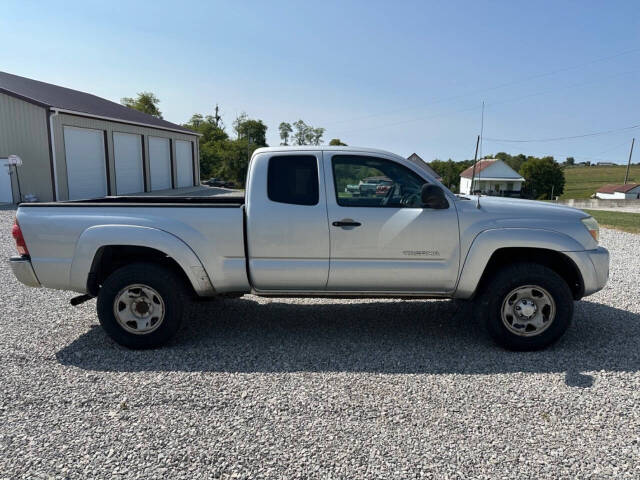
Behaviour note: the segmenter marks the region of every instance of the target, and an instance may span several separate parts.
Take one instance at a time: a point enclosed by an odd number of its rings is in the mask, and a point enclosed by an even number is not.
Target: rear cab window
[[[316,157],[312,155],[283,155],[281,156],[274,156],[269,159],[267,179],[267,196],[272,201],[280,203],[311,206],[319,203],[319,186],[318,165]]]

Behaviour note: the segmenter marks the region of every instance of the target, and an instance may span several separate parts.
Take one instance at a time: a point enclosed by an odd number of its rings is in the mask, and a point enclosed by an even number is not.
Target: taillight
[[[30,255],[26,245],[22,232],[18,223],[17,219],[15,219],[14,224],[12,230],[12,235],[16,243],[17,250],[20,255]]]

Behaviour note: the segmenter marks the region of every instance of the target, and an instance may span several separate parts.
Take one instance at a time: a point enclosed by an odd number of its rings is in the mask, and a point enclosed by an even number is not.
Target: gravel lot
[[[611,279],[605,290],[576,304],[575,323],[562,341],[549,351],[530,353],[508,353],[492,345],[480,328],[469,322],[466,309],[448,301],[327,300],[263,299],[252,297],[200,305],[172,346],[158,351],[133,352],[118,347],[98,328],[94,300],[76,308],[69,306],[70,293],[23,287],[14,279],[6,262],[0,261],[0,478],[470,478],[640,478],[640,236],[604,230],[601,241],[612,253]],[[15,251],[9,234],[14,210],[0,210],[0,260]]]

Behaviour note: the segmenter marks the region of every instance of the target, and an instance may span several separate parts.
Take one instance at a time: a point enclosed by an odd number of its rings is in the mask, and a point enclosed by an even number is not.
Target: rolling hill
[[[626,166],[590,166],[568,167],[564,169],[565,179],[566,181],[563,195],[559,199],[566,199],[573,198],[575,199],[588,198],[601,186],[607,184],[623,183],[625,174]],[[629,182],[640,183],[640,165],[631,165],[629,176]]]

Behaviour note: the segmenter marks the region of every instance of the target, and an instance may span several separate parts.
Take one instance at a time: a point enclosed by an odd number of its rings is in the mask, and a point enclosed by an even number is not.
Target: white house
[[[497,159],[484,159],[477,162],[475,166],[475,173],[473,189],[471,187],[472,177],[474,173],[474,167],[472,166],[463,171],[460,175],[460,194],[469,194],[480,191],[482,194],[493,195],[519,196],[523,184],[525,180],[522,176],[501,160]]]
[[[613,184],[605,185],[596,191],[596,198],[603,199],[640,199],[640,184],[634,183],[630,183],[628,184]]]

